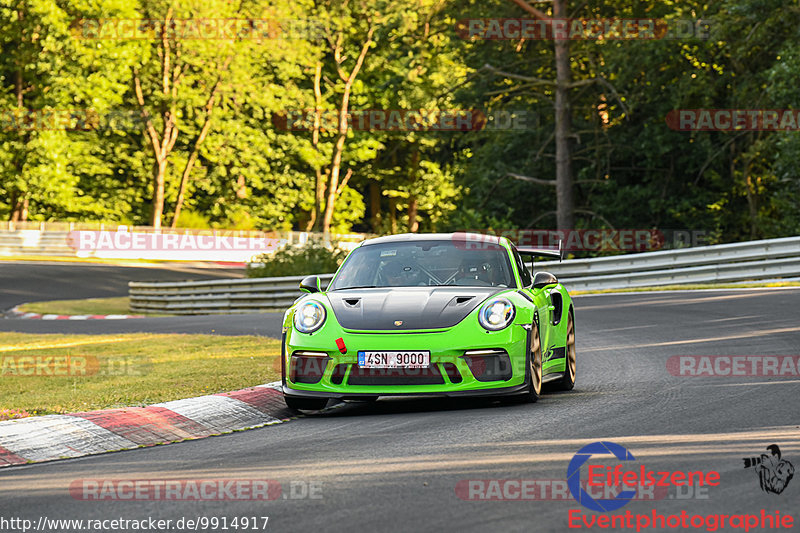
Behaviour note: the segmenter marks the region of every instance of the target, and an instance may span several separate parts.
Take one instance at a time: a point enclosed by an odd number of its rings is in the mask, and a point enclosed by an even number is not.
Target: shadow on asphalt
[[[326,410],[318,412],[304,412],[306,418],[329,418],[403,414],[486,409],[524,407],[541,408],[552,404],[551,400],[564,393],[548,393],[535,404],[527,403],[523,400],[515,400],[484,397],[464,398],[420,397],[410,398],[385,396],[376,401],[347,401],[337,404],[330,404]]]

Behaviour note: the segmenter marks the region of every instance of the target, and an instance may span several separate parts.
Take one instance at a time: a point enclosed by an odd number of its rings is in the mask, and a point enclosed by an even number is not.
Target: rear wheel
[[[322,410],[327,404],[329,399],[323,398],[322,399],[316,398],[303,398],[284,396],[285,403],[290,409],[297,410]]]
[[[542,389],[542,353],[537,322],[535,320],[532,325],[531,336],[531,348],[529,358],[529,367],[530,379],[526,399],[530,402],[536,402],[541,395]]]
[[[575,383],[576,371],[576,357],[575,328],[573,314],[572,310],[570,310],[568,318],[565,355],[565,369],[563,378],[558,381],[558,389],[567,391],[573,389]]]

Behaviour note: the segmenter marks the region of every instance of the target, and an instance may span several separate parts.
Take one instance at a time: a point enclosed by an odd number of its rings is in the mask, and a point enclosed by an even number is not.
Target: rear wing
[[[560,263],[563,259],[563,249],[562,245],[563,241],[559,239],[558,249],[537,248],[522,246],[516,247],[518,252],[522,255],[525,255],[557,259]]]

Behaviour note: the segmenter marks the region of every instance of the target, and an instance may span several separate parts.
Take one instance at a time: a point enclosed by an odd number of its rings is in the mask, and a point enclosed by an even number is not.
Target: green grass
[[[129,297],[115,297],[113,298],[100,298],[46,301],[29,303],[19,306],[18,310],[22,312],[29,312],[43,314],[76,315],[88,315],[129,314]]]
[[[570,295],[593,294],[615,293],[624,292],[647,292],[673,290],[694,290],[738,288],[753,288],[776,287],[791,287],[800,286],[800,282],[778,282],[764,283],[752,282],[754,283],[735,284],[731,283],[727,284],[698,284],[672,285],[648,287],[627,288],[594,290],[576,291],[570,291]]]
[[[0,333],[0,419],[13,417],[16,412],[34,415],[65,413],[114,407],[137,406],[238,389],[278,380],[280,376],[280,341],[264,337],[160,334],[80,335],[36,335],[16,333]],[[73,362],[85,362],[73,373],[80,374],[82,367],[87,375],[20,375],[21,371],[31,372],[33,365],[18,358],[26,356],[35,357],[70,356]]]

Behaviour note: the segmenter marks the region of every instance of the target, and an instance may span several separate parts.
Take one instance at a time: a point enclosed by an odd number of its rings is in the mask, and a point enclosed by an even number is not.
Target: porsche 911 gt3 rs
[[[574,305],[565,287],[550,273],[542,271],[531,274],[522,256],[561,258],[561,251],[517,247],[504,237],[462,233],[446,234],[402,234],[366,240],[351,251],[324,291],[318,276],[307,276],[299,286],[306,293],[284,313],[282,345],[282,388],[287,405],[294,409],[321,410],[329,399],[373,399],[380,396],[435,395],[458,396],[496,396],[537,401],[545,385],[565,391],[574,388],[576,370]]]

